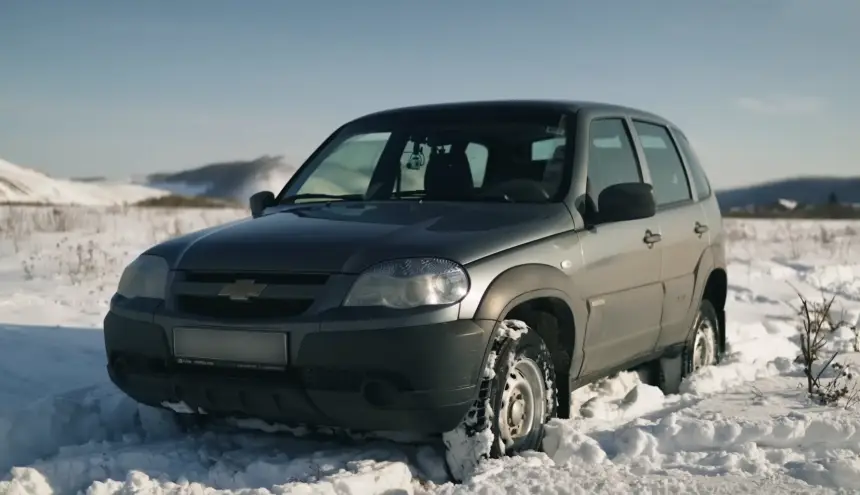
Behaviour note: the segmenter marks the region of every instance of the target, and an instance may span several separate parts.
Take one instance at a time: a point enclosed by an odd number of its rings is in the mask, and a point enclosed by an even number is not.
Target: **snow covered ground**
[[[795,288],[815,301],[823,292],[834,297],[844,319],[855,324],[860,317],[860,223],[730,221],[728,328],[729,355],[721,365],[704,370],[684,383],[682,394],[667,397],[629,372],[574,392],[576,418],[553,421],[542,453],[485,462],[471,479],[458,486],[447,481],[439,445],[405,444],[382,440],[322,438],[262,431],[264,426],[246,422],[240,428],[181,435],[161,411],[139,406],[119,394],[106,379],[100,324],[122,267],[150,244],[176,234],[242,216],[245,212],[225,210],[157,210],[130,208],[0,208],[0,412],[0,494],[134,493],[161,494],[408,494],[777,493],[843,493],[860,491],[860,412],[839,407],[814,405],[804,396],[801,366],[794,361],[798,348]],[[856,362],[854,332],[844,328],[829,337],[828,350],[843,350],[842,362]]]
[[[128,183],[103,181],[93,182],[83,182],[50,177],[38,171],[13,164],[0,159],[0,203],[50,204],[71,205],[111,205],[132,204],[148,198],[167,195],[168,191]]]

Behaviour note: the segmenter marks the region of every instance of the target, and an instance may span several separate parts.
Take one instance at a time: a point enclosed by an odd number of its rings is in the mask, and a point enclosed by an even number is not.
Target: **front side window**
[[[641,182],[641,173],[637,157],[624,120],[620,118],[607,118],[591,121],[589,135],[588,174],[587,193],[592,201],[597,202],[601,192],[608,187],[618,184],[636,182]]]
[[[563,119],[559,114],[507,114],[497,111],[483,115],[479,112],[435,112],[431,113],[405,114],[358,121],[345,127],[299,174],[282,195],[281,201],[330,201],[340,199],[359,201],[421,200],[426,201],[548,202],[560,200],[567,190],[570,174],[566,172],[566,140]]]

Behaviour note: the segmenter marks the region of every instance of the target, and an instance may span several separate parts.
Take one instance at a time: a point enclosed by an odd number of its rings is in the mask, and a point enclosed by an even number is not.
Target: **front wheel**
[[[478,398],[461,423],[456,429],[443,435],[446,451],[446,462],[453,478],[458,481],[465,479],[483,459],[512,455],[529,450],[539,450],[544,436],[544,427],[548,420],[556,415],[558,402],[555,372],[551,356],[542,338],[525,323],[517,320],[505,320],[500,324],[484,373]]]
[[[187,433],[203,430],[208,427],[212,420],[211,416],[205,414],[195,413],[180,413],[172,411],[170,413],[174,423],[182,432]]]

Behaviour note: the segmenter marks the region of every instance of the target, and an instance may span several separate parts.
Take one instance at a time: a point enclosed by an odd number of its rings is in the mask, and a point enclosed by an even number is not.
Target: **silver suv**
[[[691,146],[678,126],[654,114],[614,105],[558,101],[497,101],[442,104],[389,110],[361,117],[340,127],[310,156],[278,195],[263,191],[250,198],[252,217],[186,235],[151,247],[125,269],[103,325],[110,378],[120,389],[139,402],[201,417],[246,416],[277,422],[365,431],[392,430],[443,435],[454,477],[462,478],[469,463],[457,454],[471,443],[471,461],[540,448],[546,421],[570,416],[569,391],[624,369],[644,370],[667,393],[676,392],[684,375],[718,361],[724,349],[726,282],[723,224],[715,196]]]

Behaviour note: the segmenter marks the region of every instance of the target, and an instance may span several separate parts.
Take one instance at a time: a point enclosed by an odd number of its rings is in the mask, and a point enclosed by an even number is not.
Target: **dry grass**
[[[142,207],[179,208],[240,208],[245,206],[235,202],[218,199],[196,196],[166,195],[166,196],[144,199],[133,206]]]
[[[797,260],[810,253],[804,251],[811,245],[815,245],[822,258],[828,258],[837,262],[846,263],[860,258],[860,221],[820,221],[781,219],[768,220],[756,219],[732,219],[724,219],[725,236],[730,248],[747,252],[752,246],[768,246],[778,248],[783,259]]]
[[[117,274],[135,253],[129,246],[148,246],[201,229],[248,216],[243,209],[182,208],[121,206],[103,207],[63,206],[59,207],[7,205],[0,207],[0,232],[4,241],[2,249],[19,257],[24,280],[41,279],[62,280],[73,285],[104,279],[107,283],[114,284]]]

